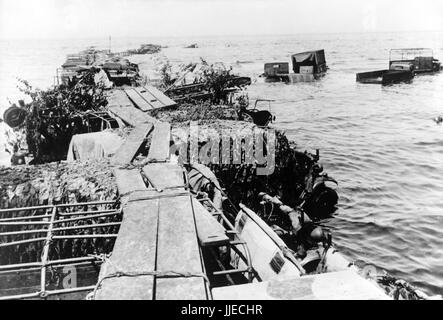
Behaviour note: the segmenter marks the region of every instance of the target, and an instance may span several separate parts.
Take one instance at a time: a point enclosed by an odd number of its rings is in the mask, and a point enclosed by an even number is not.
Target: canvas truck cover
[[[97,132],[74,135],[71,140],[68,151],[67,160],[69,162],[77,160],[82,161],[87,161],[87,160],[104,158],[114,154],[124,141],[116,132],[108,131],[100,131],[102,132]]]
[[[311,51],[299,53],[292,55],[293,69],[295,73],[299,73],[300,66],[314,66],[314,73],[325,72],[326,70],[326,63],[324,50],[318,50],[316,51]]]

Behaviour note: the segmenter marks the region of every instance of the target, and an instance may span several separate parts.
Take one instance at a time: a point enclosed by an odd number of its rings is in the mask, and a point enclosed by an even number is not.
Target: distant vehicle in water
[[[184,47],[187,48],[198,48],[198,47],[197,43],[192,44]]]
[[[433,50],[428,48],[409,48],[407,49],[392,49],[390,52],[389,69],[394,70],[402,70],[407,69],[412,70],[415,74],[422,73],[438,72],[442,70],[441,62],[437,59],[433,57]]]
[[[409,82],[413,79],[414,75],[413,70],[393,70],[390,69],[386,70],[379,70],[367,72],[359,73],[356,76],[356,80],[361,83],[368,84],[379,84],[386,85],[403,82]]]
[[[152,54],[160,52],[162,47],[160,45],[150,44],[142,44],[140,47],[140,48],[133,50],[129,50],[128,53],[131,54]]]
[[[76,54],[69,54],[64,64],[57,71],[57,80],[64,84],[67,84],[74,79],[80,77],[86,72],[92,69],[98,71],[103,70],[108,81],[110,81],[117,86],[134,84],[139,75],[139,69],[137,64],[132,63],[127,59],[122,57],[129,55],[128,51],[121,53],[112,53],[108,50],[96,50],[93,46]]]
[[[310,82],[320,78],[320,77],[324,76],[328,68],[326,64],[325,53],[323,49],[322,50],[310,51],[295,54],[291,56],[293,70],[293,74],[289,72],[289,63],[285,62],[278,62],[266,63],[264,67],[264,75],[268,81],[282,81],[295,83],[296,82]]]
[[[416,74],[425,73],[431,73],[438,72],[442,70],[441,62],[433,57],[433,53],[432,49],[422,48],[410,48],[408,49],[393,49],[390,51],[389,64],[389,69],[360,73],[356,75],[357,82],[364,83],[370,83],[386,85],[395,83],[411,81]]]

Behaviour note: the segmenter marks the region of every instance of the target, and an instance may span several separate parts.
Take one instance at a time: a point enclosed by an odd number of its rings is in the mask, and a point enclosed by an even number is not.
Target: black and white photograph
[[[277,300],[294,309],[298,300],[443,300],[443,1],[437,0],[163,0],[0,0],[0,300],[175,300],[167,310],[177,319],[246,318],[265,319],[278,308],[268,302]]]

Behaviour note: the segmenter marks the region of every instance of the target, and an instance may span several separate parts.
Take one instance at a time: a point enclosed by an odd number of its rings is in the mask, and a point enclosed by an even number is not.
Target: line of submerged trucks
[[[394,49],[390,50],[388,69],[357,73],[356,78],[357,82],[368,84],[379,84],[386,85],[403,82],[410,82],[416,74],[440,72],[443,68],[440,61],[433,56],[433,50],[426,48],[409,48],[407,49]],[[310,82],[323,77],[328,69],[326,63],[325,54],[324,49],[320,50],[298,53],[291,56],[293,73],[289,71],[289,62],[277,62],[265,63],[264,70],[264,75],[267,81],[282,81],[291,83],[302,82]]]
[[[405,282],[388,275],[378,276],[374,283],[358,275],[358,268],[334,248],[330,233],[316,227],[300,205],[295,209],[286,205],[277,197],[259,192],[258,197],[264,212],[270,211],[265,220],[253,211],[242,205],[233,222],[226,219],[223,210],[214,209],[223,217],[222,221],[229,222],[230,234],[237,242],[226,237],[222,246],[232,246],[232,255],[226,255],[226,265],[231,266],[227,270],[216,256],[216,261],[223,270],[211,272],[211,280],[216,276],[225,276],[234,286],[217,284],[212,287],[211,296],[216,299],[386,299],[388,294],[395,299],[440,299],[440,296],[429,296]],[[441,71],[441,63],[433,57],[432,50],[420,49],[391,50],[389,69],[357,74],[357,81],[364,83],[376,83],[387,84],[411,80],[415,74]],[[130,85],[138,73],[138,66],[118,56],[115,61],[105,61],[110,55],[105,53],[96,54],[94,50],[90,49],[79,55],[70,55],[60,71],[60,76],[63,81],[97,64],[102,64],[101,71],[117,86],[124,84]],[[327,68],[324,49],[292,55],[293,73],[289,71],[289,63],[274,62],[265,64],[265,78],[270,81],[309,82],[319,78],[327,72]],[[332,198],[324,190],[328,188],[327,182],[335,183],[322,173],[321,166],[316,165],[312,167],[312,176],[309,183],[312,187],[311,195],[320,190],[316,202],[325,205],[329,203],[328,198]],[[274,207],[285,213],[290,219],[290,227],[283,228],[277,225],[273,216]],[[7,123],[14,127],[14,121],[23,121],[23,115],[13,106],[4,117]],[[194,165],[194,169],[199,172],[198,179],[207,179],[214,174],[201,166]],[[0,290],[0,299],[18,298],[18,296],[7,296],[6,290]],[[291,232],[286,230],[301,230],[298,241]],[[244,273],[244,278],[234,281],[232,276]],[[234,250],[236,245],[246,245],[243,249]],[[218,186],[213,193],[221,197]],[[336,204],[337,195],[332,190],[333,199]],[[220,185],[215,176],[213,184]],[[214,194],[212,201],[204,200],[213,206]],[[312,161],[317,163],[318,153]],[[299,221],[304,225],[306,229],[301,229]],[[370,268],[361,272],[372,271]],[[297,209],[301,212],[299,219]],[[3,242],[4,246],[11,245]]]

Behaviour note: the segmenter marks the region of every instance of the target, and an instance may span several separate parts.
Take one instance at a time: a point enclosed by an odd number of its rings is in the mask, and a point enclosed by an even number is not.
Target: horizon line
[[[176,39],[183,38],[195,38],[218,37],[248,37],[271,36],[284,36],[307,35],[318,35],[322,34],[326,35],[343,34],[369,34],[392,33],[402,33],[413,32],[411,33],[432,32],[443,33],[443,29],[438,30],[436,29],[431,29],[429,30],[382,30],[371,31],[367,30],[359,31],[337,31],[307,32],[285,33],[268,33],[246,34],[218,34],[196,35],[150,35],[144,36],[140,35],[134,36],[125,36],[121,35],[115,36],[111,35],[95,36],[87,36],[83,37],[79,36],[65,37],[66,38],[56,37],[0,37],[0,40],[72,40],[88,40],[109,39],[109,37],[116,39],[121,39],[126,38],[130,39],[149,38],[157,39],[160,38],[172,38]]]

